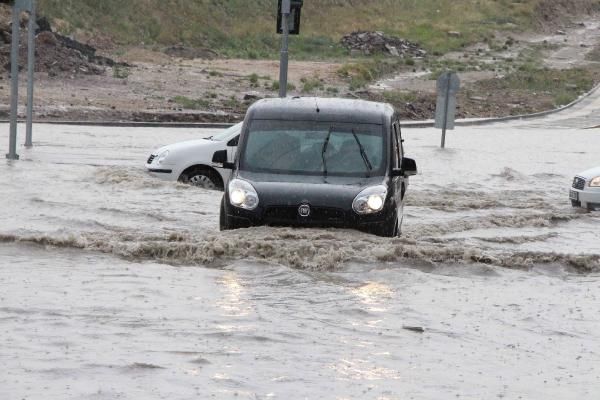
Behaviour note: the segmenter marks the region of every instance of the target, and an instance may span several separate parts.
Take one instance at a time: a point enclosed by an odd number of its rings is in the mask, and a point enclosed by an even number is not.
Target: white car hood
[[[166,150],[169,150],[169,152],[176,152],[182,150],[191,150],[201,148],[212,145],[219,142],[212,141],[207,139],[196,139],[198,140],[193,140],[175,143],[170,145],[164,146],[156,150],[152,154],[157,155]]]
[[[587,180],[592,179],[596,177],[600,176],[600,167],[596,167],[585,171],[578,174],[577,175],[586,179]]]

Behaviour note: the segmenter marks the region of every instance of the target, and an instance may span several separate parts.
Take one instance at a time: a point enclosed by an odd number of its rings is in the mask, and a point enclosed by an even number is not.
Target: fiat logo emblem
[[[298,212],[301,217],[306,217],[310,216],[311,210],[309,205],[305,204],[301,205],[300,205],[298,209]]]

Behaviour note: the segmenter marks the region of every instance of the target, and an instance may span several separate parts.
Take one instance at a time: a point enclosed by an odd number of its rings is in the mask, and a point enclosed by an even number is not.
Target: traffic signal
[[[282,26],[282,9],[284,1],[289,1],[290,5],[290,15],[289,34],[294,35],[298,35],[300,32],[301,10],[303,5],[303,0],[279,0],[278,3],[277,33],[281,34],[283,33]]]

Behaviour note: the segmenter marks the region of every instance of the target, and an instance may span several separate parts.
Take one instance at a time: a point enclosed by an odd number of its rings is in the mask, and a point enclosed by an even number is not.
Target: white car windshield
[[[209,140],[216,141],[223,141],[228,139],[232,136],[240,132],[242,124],[243,123],[239,123],[215,135],[208,138]]]
[[[241,169],[250,171],[283,174],[340,176],[383,176],[385,172],[385,151],[386,145],[383,134],[384,130],[381,125],[371,124],[340,123],[305,121],[289,121],[255,120],[251,125],[241,160]]]

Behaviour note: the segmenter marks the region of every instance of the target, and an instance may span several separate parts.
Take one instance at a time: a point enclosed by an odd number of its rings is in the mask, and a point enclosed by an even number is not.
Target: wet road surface
[[[146,175],[142,165],[150,152],[161,145],[209,135],[215,131],[52,126],[37,125],[34,149],[19,149],[21,161],[0,164],[0,399],[188,399],[192,398],[303,399],[438,399],[442,398],[591,399],[600,391],[600,213],[572,209],[567,195],[573,174],[600,164],[600,130],[584,128],[592,125],[599,100],[595,95],[567,112],[540,119],[459,129],[448,134],[448,149],[439,149],[440,132],[432,129],[404,129],[406,155],[416,158],[421,174],[411,179],[402,238],[384,239],[352,231],[260,228],[222,233],[217,231],[220,193],[156,180]],[[8,126],[0,126],[0,143],[7,143]]]

